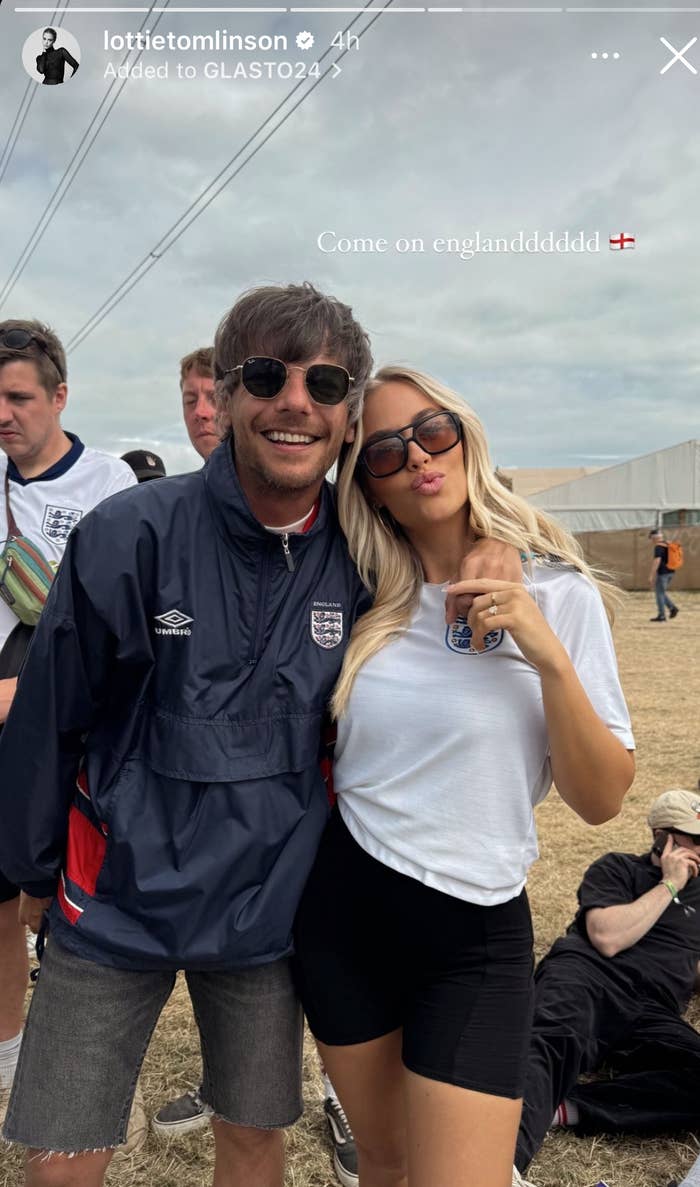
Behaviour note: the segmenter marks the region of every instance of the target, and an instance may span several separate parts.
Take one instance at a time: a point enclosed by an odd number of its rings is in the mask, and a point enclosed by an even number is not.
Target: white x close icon
[[[697,41],[699,37],[695,36],[679,51],[665,38],[661,36],[660,40],[668,50],[670,50],[675,56],[659,71],[662,75],[666,73],[676,61],[682,62],[692,74],[698,75],[698,71],[692,64],[685,59],[684,55]]]

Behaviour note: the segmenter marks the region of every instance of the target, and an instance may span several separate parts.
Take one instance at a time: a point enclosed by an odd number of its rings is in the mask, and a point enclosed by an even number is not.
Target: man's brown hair
[[[201,347],[184,356],[180,362],[180,386],[182,391],[186,377],[192,369],[200,376],[208,378],[213,377],[213,365],[214,347]]]
[[[16,330],[24,331],[32,335],[35,340],[20,348],[9,347],[0,342],[0,368],[10,361],[30,361],[35,365],[40,383],[51,396],[59,384],[67,381],[67,367],[65,351],[57,335],[46,325],[34,319],[10,319],[0,322],[0,336],[5,332]]]
[[[321,354],[333,357],[353,378],[347,399],[348,421],[353,424],[361,414],[364,388],[372,369],[372,358],[368,335],[354,317],[350,307],[319,291],[308,281],[300,285],[262,286],[245,292],[221,322],[215,336],[215,353],[216,398],[221,432],[225,434],[229,429],[229,400],[240,382],[239,373],[231,371],[249,357],[263,354],[280,359],[287,363],[300,363]]]

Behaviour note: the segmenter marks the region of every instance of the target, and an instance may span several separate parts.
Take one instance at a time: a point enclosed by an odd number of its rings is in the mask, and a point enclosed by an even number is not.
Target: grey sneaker
[[[156,1112],[152,1119],[152,1127],[155,1133],[162,1137],[189,1133],[207,1125],[214,1110],[202,1100],[199,1089],[187,1092],[163,1106]]]
[[[328,1125],[333,1146],[333,1161],[336,1177],[343,1187],[358,1187],[359,1183],[356,1148],[352,1132],[344,1111],[337,1098],[329,1097],[324,1100],[324,1111]]]

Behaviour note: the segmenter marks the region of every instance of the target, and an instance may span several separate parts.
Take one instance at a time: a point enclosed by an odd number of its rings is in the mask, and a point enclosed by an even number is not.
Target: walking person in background
[[[595,582],[573,539],[550,519],[502,487],[493,473],[481,424],[461,399],[429,376],[403,368],[386,368],[368,385],[363,416],[339,469],[339,514],[352,556],[375,601],[353,630],[332,705],[339,724],[333,778],[338,800],[301,901],[295,927],[297,979],[307,1018],[356,1139],[361,1187],[508,1187],[519,1180],[513,1161],[524,1087],[532,1004],[532,930],[524,882],[538,851],[533,810],[555,781],[559,796],[590,825],[616,816],[633,776],[632,737],[603,600],[610,592]],[[444,585],[481,535],[503,540],[526,554],[523,582],[461,580],[449,588],[475,597],[467,618],[445,622]],[[471,645],[478,628],[487,632],[483,649]]]
[[[653,622],[665,622],[667,609],[669,618],[674,619],[679,612],[678,606],[672,601],[667,592],[675,570],[669,566],[669,543],[665,538],[663,529],[659,527],[650,532],[650,538],[654,543],[654,550],[650,575],[650,587],[655,590],[657,606],[657,615],[649,620]]]

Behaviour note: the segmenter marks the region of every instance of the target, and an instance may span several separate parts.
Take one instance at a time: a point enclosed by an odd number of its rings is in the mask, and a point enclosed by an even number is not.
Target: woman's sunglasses
[[[61,382],[65,382],[65,375],[42,338],[33,332],[21,329],[9,329],[0,332],[0,345],[12,350],[22,351],[33,343],[48,357],[58,373]]]
[[[414,441],[427,453],[433,456],[446,452],[455,447],[462,439],[463,434],[461,421],[456,414],[446,411],[433,413],[417,424],[410,424],[370,443],[361,450],[358,461],[373,478],[384,478],[397,473],[407,464],[410,442]],[[411,429],[411,435],[405,438],[402,434]]]
[[[276,397],[287,383],[289,370],[294,369],[302,372],[306,389],[311,399],[319,405],[332,406],[342,403],[347,396],[353,378],[344,367],[333,364],[314,364],[306,368],[293,364],[288,365],[278,359],[265,356],[256,356],[235,367],[228,369],[229,373],[241,372],[241,381],[247,392],[256,398],[268,400]]]

